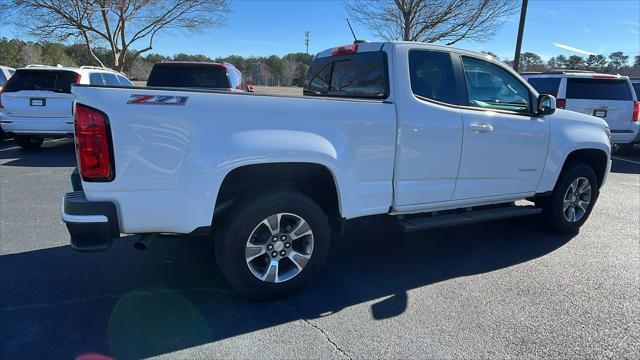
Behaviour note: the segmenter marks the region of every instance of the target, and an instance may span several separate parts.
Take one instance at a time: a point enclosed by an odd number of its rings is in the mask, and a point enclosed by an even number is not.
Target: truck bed
[[[335,177],[341,200],[340,211],[345,218],[349,218],[387,212],[392,200],[392,184],[396,137],[396,117],[394,103],[377,100],[332,98],[295,95],[231,93],[212,90],[151,88],[124,88],[79,85],[72,88],[77,102],[105,112],[109,120],[115,161],[115,179],[110,182],[82,182],[87,199],[93,201],[112,201],[117,204],[121,230],[126,233],[163,232],[188,233],[199,227],[210,225],[217,194],[224,177],[234,169],[244,165],[274,162],[315,163],[327,167]],[[157,224],[166,224],[160,229]],[[145,224],[156,224],[151,228]]]

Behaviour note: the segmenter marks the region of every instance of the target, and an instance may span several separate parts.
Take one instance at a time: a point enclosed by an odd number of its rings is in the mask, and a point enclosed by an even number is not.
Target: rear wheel
[[[19,135],[15,135],[15,141],[21,148],[26,149],[33,149],[37,148],[41,146],[44,140],[43,138],[39,137],[31,136]]]
[[[543,218],[550,230],[561,233],[573,233],[577,232],[587,219],[598,197],[598,188],[597,179],[595,173],[591,167],[582,163],[576,163],[569,166],[561,175],[551,196],[541,201],[543,209]]]
[[[299,192],[291,190],[283,190],[267,194],[250,196],[236,205],[223,218],[216,222],[214,238],[216,258],[221,271],[229,283],[238,291],[248,297],[259,300],[273,300],[305,287],[315,278],[321,269],[328,254],[330,238],[329,224],[326,216],[320,207],[309,197]]]

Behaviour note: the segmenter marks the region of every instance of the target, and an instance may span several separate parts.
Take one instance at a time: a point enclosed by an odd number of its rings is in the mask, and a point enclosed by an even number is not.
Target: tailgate
[[[48,91],[28,91],[24,91],[4,93],[2,95],[2,103],[8,116],[15,117],[44,118],[68,118],[72,116],[73,94],[59,93]]]
[[[632,88],[627,78],[597,78],[567,78],[566,101],[566,109],[587,114],[601,118],[607,122],[611,130],[630,130],[632,126],[632,121],[634,105],[634,96]]]
[[[594,116],[599,117],[606,121],[612,130],[627,130],[631,129],[633,112],[633,101],[607,100],[596,100],[574,99],[566,99],[566,109]]]

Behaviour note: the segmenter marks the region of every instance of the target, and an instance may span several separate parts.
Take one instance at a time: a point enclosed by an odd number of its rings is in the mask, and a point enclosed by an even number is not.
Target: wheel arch
[[[573,151],[567,155],[563,163],[562,169],[559,174],[558,179],[560,178],[560,174],[564,173],[571,164],[578,162],[584,163],[592,168],[596,174],[599,189],[602,185],[606,176],[606,175],[609,158],[606,152],[600,149],[590,148],[584,148],[582,149],[578,149]]]
[[[312,198],[325,212],[329,217],[332,227],[339,226],[343,218],[342,203],[339,183],[333,171],[327,165],[311,162],[270,162],[266,163],[246,164],[232,169],[226,173],[221,183],[216,199],[214,211],[214,219],[221,214],[239,198],[251,192],[267,192],[271,187],[288,188],[298,190]]]

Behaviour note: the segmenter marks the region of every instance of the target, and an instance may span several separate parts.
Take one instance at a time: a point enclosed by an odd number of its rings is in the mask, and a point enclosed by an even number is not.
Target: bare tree
[[[357,21],[369,28],[385,40],[419,41],[432,43],[439,42],[451,45],[464,39],[470,39],[484,41],[494,36],[503,23],[503,18],[518,11],[519,7],[516,1],[512,0],[344,0],[347,13]]]
[[[20,49],[20,59],[22,63],[26,65],[37,64],[41,64],[41,53],[40,48],[30,43]]]
[[[205,27],[214,27],[224,24],[229,8],[229,0],[175,0],[171,1],[159,0],[14,0],[13,4],[21,12],[22,16],[17,16],[20,25],[34,35],[43,39],[56,39],[65,42],[75,37],[85,44],[90,55],[101,65],[105,65],[93,50],[97,47],[106,46],[110,53],[109,65],[121,71],[128,62],[136,59],[139,55],[152,49],[154,39],[157,33],[164,30],[200,30]]]

